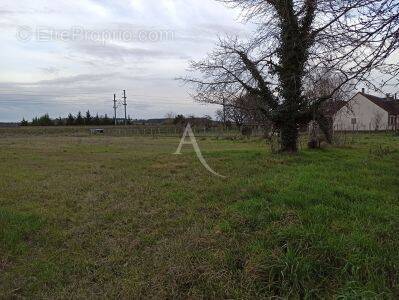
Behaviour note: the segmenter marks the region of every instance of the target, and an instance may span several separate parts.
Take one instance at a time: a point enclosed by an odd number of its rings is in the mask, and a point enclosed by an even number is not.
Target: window
[[[352,125],[356,125],[357,123],[357,119],[356,118],[352,118],[351,123]]]

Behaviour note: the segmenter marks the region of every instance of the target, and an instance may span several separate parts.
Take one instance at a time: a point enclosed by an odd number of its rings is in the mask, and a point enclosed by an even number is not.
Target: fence
[[[183,134],[185,127],[175,127],[159,126],[157,127],[116,127],[104,128],[104,135],[115,136],[150,136],[154,137],[158,136],[167,137],[179,137]],[[207,127],[193,126],[192,129],[195,135],[199,137],[225,137],[241,135],[253,136],[260,137],[264,135],[264,131],[261,127],[257,126],[246,126],[246,130],[242,130],[238,128],[234,127],[229,128],[219,127]]]
[[[4,137],[9,136],[75,136],[79,137],[90,136],[114,136],[127,137],[131,136],[144,137],[181,137],[184,131],[185,127],[179,126],[150,126],[105,126],[104,127],[86,126],[77,127],[73,126],[68,127],[29,127],[7,128],[0,128],[0,136]],[[192,128],[195,135],[199,137],[231,137],[241,135],[260,137],[264,135],[264,131],[260,126],[253,125],[249,126],[245,126],[246,130],[242,130],[236,127],[225,128],[221,126],[213,127],[193,126]],[[103,133],[98,132],[94,129],[102,129]]]
[[[363,124],[352,124],[352,126],[344,125],[343,124],[337,125],[334,126],[334,131],[339,132],[376,132],[381,131],[381,132],[385,131],[388,132],[392,131],[395,132],[399,130],[399,118],[397,123],[381,125],[376,127],[375,124],[371,123],[370,122],[368,126]]]

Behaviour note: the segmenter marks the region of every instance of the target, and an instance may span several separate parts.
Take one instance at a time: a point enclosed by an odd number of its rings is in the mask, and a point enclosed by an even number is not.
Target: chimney
[[[365,94],[365,88],[362,88],[362,93]]]
[[[387,93],[386,96],[387,100],[392,100],[393,98],[390,93]]]

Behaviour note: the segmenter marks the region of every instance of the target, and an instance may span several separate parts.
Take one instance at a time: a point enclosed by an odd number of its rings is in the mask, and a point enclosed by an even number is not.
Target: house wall
[[[380,131],[388,129],[388,112],[381,108],[365,97],[359,93],[354,96],[347,107],[343,107],[336,115],[334,121],[334,129],[341,131],[350,131],[354,130],[359,131],[380,130]],[[356,124],[354,125],[351,121],[356,117]]]

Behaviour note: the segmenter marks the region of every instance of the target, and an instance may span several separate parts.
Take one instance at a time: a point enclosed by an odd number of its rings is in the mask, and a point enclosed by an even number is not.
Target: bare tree
[[[220,39],[218,45],[206,59],[191,63],[193,71],[202,73],[201,77],[186,77],[186,82],[194,84],[196,89],[195,97],[197,101],[211,103],[233,103],[239,98],[247,94],[259,100],[257,109],[279,129],[281,136],[281,151],[297,152],[298,128],[313,119],[314,112],[319,110],[322,104],[329,100],[346,82],[352,82],[356,85],[362,81],[370,87],[378,88],[399,79],[399,65],[391,59],[399,44],[399,1],[391,0],[219,0],[230,6],[241,8],[246,19],[260,25],[250,40],[242,41],[235,37]],[[313,78],[316,71],[323,79],[323,74],[337,74],[342,80],[327,94],[313,98],[306,94],[305,85],[313,80],[313,84],[319,84]],[[369,78],[376,71],[384,81],[374,85]]]
[[[169,112],[165,114],[165,118],[168,119],[174,119],[176,116],[177,115],[173,112]]]
[[[346,81],[346,77],[342,76],[341,74],[333,73],[323,70],[315,70],[315,72],[308,77],[305,86],[305,96],[309,99],[319,99],[324,97],[327,99],[317,107],[314,107],[313,116],[313,121],[316,122],[318,127],[324,135],[327,142],[331,144],[333,142],[334,120],[336,114],[343,106],[348,105],[348,102],[354,94],[355,85],[350,81]],[[312,121],[309,126],[316,126]],[[338,90],[337,87],[341,87]]]
[[[240,106],[237,102],[235,106],[230,106],[226,107],[226,117],[229,121],[234,122],[235,125],[239,128],[241,128],[244,124],[248,122],[249,116],[248,111]]]
[[[218,118],[222,121],[225,116],[227,121],[233,123],[240,128],[244,125],[257,125],[265,127],[270,127],[270,123],[263,113],[260,112],[258,108],[260,99],[247,94],[243,95],[243,96],[232,99],[230,99],[229,103],[225,104],[225,108],[224,113],[221,109],[216,112]]]
[[[223,119],[225,119],[223,110],[222,109],[218,109],[216,112],[216,120],[222,123],[224,123],[225,120]]]
[[[242,96],[235,99],[230,103],[226,105],[225,110],[226,118],[231,122],[235,123],[237,127],[241,128],[245,124],[254,123],[254,118],[253,116],[255,111],[252,99],[246,96]]]
[[[374,128],[376,131],[380,130],[381,124],[382,126],[381,122],[382,124],[383,114],[380,112],[378,111],[374,113],[373,122]]]
[[[165,119],[167,119],[163,122],[166,124],[171,124],[173,123],[176,116],[176,114],[172,112],[169,112],[165,114]]]

